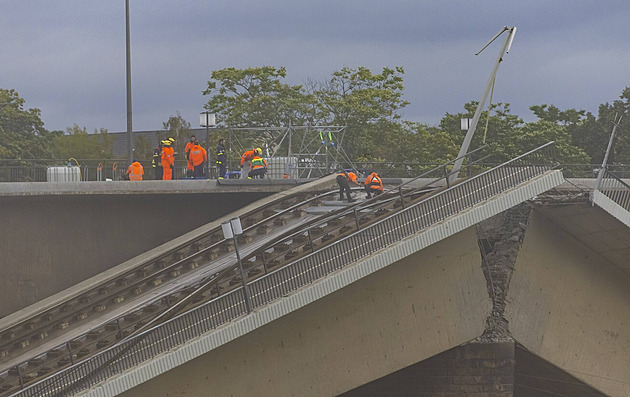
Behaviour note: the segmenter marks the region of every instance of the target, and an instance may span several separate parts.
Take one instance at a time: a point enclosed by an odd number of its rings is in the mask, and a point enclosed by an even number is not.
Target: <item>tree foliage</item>
[[[177,112],[175,117],[171,115],[167,121],[163,123],[163,131],[158,135],[158,139],[162,140],[165,139],[172,138],[176,141],[173,145],[176,154],[181,154],[181,159],[183,159],[186,143],[190,141],[191,131],[191,124],[183,118],[179,112]]]
[[[0,89],[0,159],[33,159],[50,158],[51,154],[49,142],[50,137],[60,132],[49,132],[44,128],[44,124],[41,119],[41,113],[39,109],[24,109],[25,100],[21,98],[15,90]]]
[[[286,69],[268,66],[243,69],[227,68],[212,72],[212,79],[202,94],[212,96],[204,107],[216,114],[218,125],[233,127],[262,127],[287,125],[291,122],[296,123],[304,122],[306,106],[311,99],[304,93],[301,85],[292,86],[282,82],[286,75]]]
[[[113,154],[112,146],[113,144],[113,137],[109,135],[106,129],[95,130],[93,134],[89,134],[84,126],[83,129],[76,124],[72,127],[67,128],[66,134],[55,136],[52,145],[52,153],[54,158],[69,159],[68,158],[102,160],[112,158]]]
[[[347,127],[341,145],[349,158],[364,162],[386,161],[400,163],[442,163],[454,159],[467,132],[460,129],[460,118],[473,118],[478,102],[467,102],[460,113],[446,113],[437,126],[429,126],[404,120],[400,112],[409,104],[404,98],[404,71],[402,67],[386,68],[376,73],[365,67],[345,67],[332,73],[328,79],[295,85],[286,83],[287,73],[284,67],[261,66],[243,69],[229,68],[214,71],[203,93],[209,97],[204,107],[217,114],[218,128],[233,129],[243,127],[287,127],[291,125],[339,125]],[[600,105],[597,115],[578,109],[561,109],[552,104],[533,105],[529,108],[539,120],[526,123],[517,115],[512,114],[508,103],[495,103],[482,112],[470,150],[487,144],[488,162],[504,162],[552,140],[556,142],[558,157],[564,163],[601,163],[613,125],[624,117],[618,128],[609,164],[630,163],[630,88],[625,87],[617,100]],[[25,109],[25,101],[14,90],[0,89],[0,159],[21,159],[62,158],[104,159],[112,156],[112,137],[103,129],[91,133],[75,124],[65,132],[45,130],[39,109]],[[191,126],[178,112],[163,123],[163,130],[158,132],[158,139],[175,138],[175,151],[182,153],[191,135]],[[269,134],[259,130],[248,134],[240,143],[247,148],[271,144]],[[147,140],[137,138],[135,157],[150,159],[152,148]],[[213,146],[218,137],[211,137]]]

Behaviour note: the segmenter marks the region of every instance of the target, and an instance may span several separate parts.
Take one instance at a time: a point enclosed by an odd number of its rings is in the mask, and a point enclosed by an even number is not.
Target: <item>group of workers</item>
[[[152,166],[154,170],[156,180],[172,180],[175,161],[175,157],[177,154],[172,146],[175,141],[172,137],[159,142],[153,153]]]
[[[358,185],[357,176],[354,172],[342,170],[336,177],[336,181],[339,186],[340,201],[344,200],[344,192],[349,203],[355,202],[356,200],[352,198],[351,193],[350,182]],[[382,180],[376,172],[372,172],[364,181],[364,188],[368,199],[372,197],[372,195],[376,196],[382,194],[384,190]]]
[[[263,151],[259,148],[255,148],[255,149],[244,152],[241,158],[240,164],[241,168],[241,179],[244,179],[247,174],[247,179],[260,178],[264,178],[264,176],[267,172],[268,165],[266,161],[260,157]]]
[[[154,150],[152,163],[155,173],[155,180],[172,180],[176,153],[172,146],[175,141],[172,137],[159,142],[158,146]],[[207,160],[207,152],[199,143],[198,139],[192,135],[184,150],[187,161],[187,177],[200,178],[204,177],[203,168]],[[261,156],[263,151],[259,148],[246,151],[242,154],[240,163],[241,169],[241,179],[263,178],[268,170],[268,164]],[[339,186],[340,201],[344,199],[344,192],[349,203],[356,201],[351,194],[350,182],[359,185],[355,172],[343,170],[336,176],[336,181]],[[383,181],[375,171],[365,177],[364,188],[368,199],[383,193]],[[219,174],[218,179],[224,179],[227,173],[225,143],[221,137],[218,142],[216,156],[216,162]],[[132,163],[128,168],[126,173],[131,181],[142,181],[145,170],[137,159],[133,159]]]
[[[172,137],[159,142],[153,153],[152,166],[155,174],[154,176],[155,180],[173,180],[173,171],[175,164],[175,157],[177,154],[172,146],[175,141]],[[199,143],[198,139],[193,135],[190,139],[185,148],[185,154],[187,161],[187,177],[200,178],[204,177],[203,168],[207,160],[207,152]],[[126,174],[131,181],[140,181],[143,179],[144,171],[143,167],[137,159],[133,159],[132,163],[128,168]]]

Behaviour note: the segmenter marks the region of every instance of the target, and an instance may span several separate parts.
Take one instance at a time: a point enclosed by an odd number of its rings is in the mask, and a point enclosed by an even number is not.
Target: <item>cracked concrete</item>
[[[527,221],[531,207],[525,202],[478,224],[477,229],[478,241],[482,256],[482,269],[487,282],[488,293],[492,301],[492,309],[486,320],[486,325],[483,334],[474,341],[482,343],[489,343],[513,341],[509,331],[508,322],[504,316],[505,308],[505,302],[515,262],[527,228]]]

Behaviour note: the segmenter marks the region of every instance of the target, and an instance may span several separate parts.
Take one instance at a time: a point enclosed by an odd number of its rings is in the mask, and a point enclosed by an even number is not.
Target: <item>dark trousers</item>
[[[259,178],[257,177],[263,178],[265,173],[268,171],[264,168],[258,168],[252,170],[248,173],[248,177],[251,178]]]
[[[365,188],[365,190],[367,194],[367,198],[371,198],[371,194],[375,194],[373,195],[375,196],[379,195],[383,193],[380,189],[373,189],[369,186],[371,185],[366,185]]]
[[[201,178],[204,176],[203,169],[204,165],[202,162],[202,164],[194,166],[193,172],[192,173],[192,177],[195,178]]]
[[[340,200],[343,200],[343,196],[344,192],[345,191],[347,199],[350,201],[352,200],[351,195],[351,190],[348,182],[345,176],[341,175],[336,176],[336,180],[339,186],[339,190]]]
[[[219,167],[218,176],[220,178],[224,178],[227,171],[226,165],[223,164],[225,163],[219,163],[218,166]]]
[[[155,180],[162,180],[163,176],[163,167],[159,166],[160,167],[156,166],[154,169],[155,173]]]

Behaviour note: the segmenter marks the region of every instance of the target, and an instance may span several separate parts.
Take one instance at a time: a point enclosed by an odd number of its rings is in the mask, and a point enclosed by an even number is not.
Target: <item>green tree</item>
[[[142,136],[136,136],[134,142],[134,157],[142,162],[146,166],[152,159],[153,153],[153,149],[148,139]]]
[[[212,80],[207,82],[207,87],[202,94],[211,97],[204,107],[216,114],[218,126],[241,127],[257,127],[280,126],[291,124],[301,124],[306,121],[305,112],[315,101],[305,94],[301,85],[290,85],[283,83],[282,79],[286,78],[286,69],[282,67],[263,66],[244,69],[228,68],[212,71]]]
[[[527,124],[518,130],[516,135],[512,137],[513,143],[512,147],[517,151],[509,154],[513,157],[542,145],[550,141],[555,141],[555,147],[558,160],[562,163],[567,164],[590,164],[590,158],[586,152],[573,144],[571,136],[568,132],[566,127],[547,120],[539,120],[539,121]]]
[[[613,150],[608,160],[608,164],[630,164],[630,87],[625,87],[617,100],[610,104],[606,103],[599,106],[598,120],[600,124],[602,138],[597,147],[600,148],[602,155],[600,160],[599,156],[597,163],[600,163],[608,143],[613,126],[613,122],[621,118],[621,122],[616,131]]]
[[[585,110],[568,109],[564,111],[562,111],[554,105],[541,104],[543,105],[534,105],[529,107],[540,120],[544,120],[563,125],[574,125],[580,123],[586,116]]]
[[[81,128],[76,123],[74,126],[67,128],[66,134],[56,136],[53,141],[52,146],[52,151],[55,158],[60,159],[66,159],[73,158],[81,160],[84,159],[98,160],[111,159],[113,155],[113,137],[109,135],[106,129],[95,130],[93,134],[88,133],[86,127]]]
[[[191,124],[183,118],[178,111],[175,116],[170,116],[168,120],[163,123],[163,130],[157,138],[162,139],[172,138],[176,141],[173,145],[174,150],[179,156],[178,160],[185,160],[184,151],[186,143],[190,141],[191,131]]]
[[[563,111],[553,105],[542,104],[529,107],[540,120],[551,122],[565,127],[571,138],[572,144],[580,148],[595,162],[601,162],[604,154],[607,140],[607,133],[603,123],[590,113],[584,110],[568,109]]]
[[[489,145],[483,152],[489,154],[487,162],[501,163],[516,157],[550,141],[554,141],[559,160],[566,164],[587,163],[591,160],[588,154],[574,144],[568,130],[568,126],[557,116],[560,112],[545,110],[546,105],[538,110],[540,115],[545,118],[533,123],[524,124],[522,119],[515,115],[511,114],[509,104],[498,103],[491,106],[490,115],[487,111],[483,111],[469,150],[479,147],[484,144],[483,140],[486,123],[488,125],[485,144]],[[464,105],[467,112],[454,115],[447,114],[441,121],[441,129],[453,137],[457,145],[461,145],[465,132],[460,130],[460,118],[465,117],[472,118],[477,105],[474,101]]]
[[[365,156],[378,157],[381,147],[387,144],[387,140],[383,137],[387,131],[399,131],[400,110],[404,108],[409,103],[402,98],[404,89],[403,80],[404,69],[402,67],[384,68],[381,73],[373,73],[366,67],[351,68],[346,67],[334,72],[329,80],[316,86],[312,93],[319,103],[317,119],[330,124],[347,126],[346,140],[343,144],[346,151],[352,156]]]
[[[25,100],[21,98],[15,90],[0,89],[0,158],[5,159],[44,159],[52,157],[50,143],[51,138],[62,132],[49,132],[44,128],[44,124],[41,118],[41,113],[39,109],[24,109]]]
[[[498,103],[492,105],[489,112],[484,110],[481,115],[469,149],[471,151],[484,145],[489,146],[483,151],[491,156],[486,161],[493,162],[503,162],[513,158],[515,153],[520,154],[531,149],[529,148],[523,152],[519,152],[522,148],[515,147],[512,137],[516,134],[523,121],[520,117],[511,114],[510,105],[506,103]],[[461,131],[461,118],[473,118],[478,103],[473,101],[464,105],[465,112],[454,114],[447,113],[442,119],[440,123],[440,127],[442,131],[450,136],[457,146],[459,151],[467,131]]]
[[[347,67],[335,72],[329,80],[322,82],[308,81],[306,85],[288,85],[282,81],[286,76],[286,68],[264,67],[243,69],[227,68],[213,72],[204,95],[212,96],[204,108],[216,112],[218,125],[232,127],[260,127],[314,124],[331,124],[347,126],[345,141],[340,143],[350,155],[377,157],[385,143],[382,136],[385,129],[397,130],[400,117],[399,110],[408,104],[402,99],[403,89],[402,76],[405,71],[401,68],[384,68],[381,73],[372,73],[368,68],[360,67],[355,69]],[[272,137],[258,132],[243,136],[244,146],[261,146]]]

